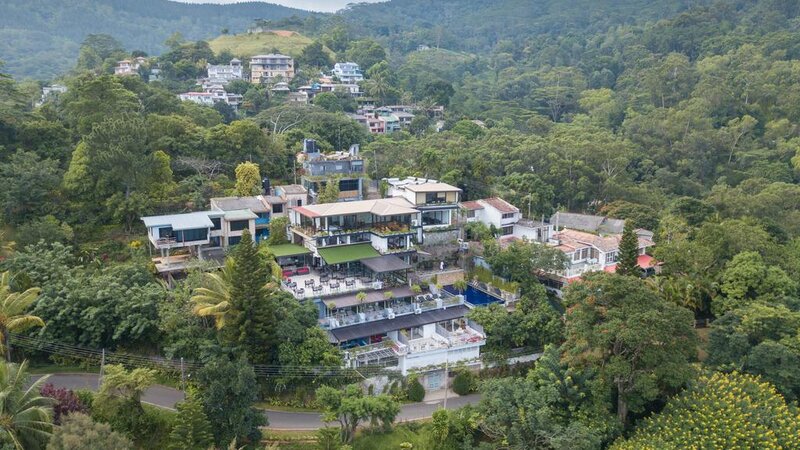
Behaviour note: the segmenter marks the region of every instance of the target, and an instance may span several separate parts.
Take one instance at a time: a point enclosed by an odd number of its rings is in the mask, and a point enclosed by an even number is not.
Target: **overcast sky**
[[[345,7],[349,3],[373,3],[383,0],[270,0],[267,2],[297,8],[316,11],[333,12]],[[173,0],[188,3],[214,3],[218,4],[235,3],[243,0]]]

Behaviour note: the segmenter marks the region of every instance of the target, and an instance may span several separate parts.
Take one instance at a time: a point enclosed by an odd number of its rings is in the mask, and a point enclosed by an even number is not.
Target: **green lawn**
[[[297,33],[293,33],[290,35],[281,35],[271,32],[259,33],[231,35],[222,35],[208,42],[211,48],[217,54],[226,49],[231,51],[235,55],[242,58],[248,58],[255,55],[268,53],[274,49],[278,50],[282,53],[295,57],[299,56],[303,49],[312,42],[312,39]]]
[[[410,442],[413,446],[413,450],[427,450],[431,448],[429,438],[429,433],[427,427],[427,422],[420,421],[408,424],[404,424],[396,425],[390,433],[378,433],[362,432],[358,435],[353,443],[353,448],[360,450],[373,450],[400,449],[403,442]]]

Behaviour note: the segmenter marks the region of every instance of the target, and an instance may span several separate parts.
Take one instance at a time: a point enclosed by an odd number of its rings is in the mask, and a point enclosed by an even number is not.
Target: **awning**
[[[376,273],[384,273],[410,269],[411,266],[400,258],[394,255],[385,255],[382,256],[371,258],[361,260],[361,263],[370,270]]]
[[[358,243],[360,244],[318,248],[318,252],[327,264],[331,265],[344,263],[381,256],[369,243]]]
[[[387,319],[359,324],[342,328],[333,329],[329,331],[333,342],[340,343],[359,338],[382,334],[392,331],[398,330],[465,317],[469,309],[466,305],[458,305],[444,309],[439,309],[421,313],[422,314],[411,314],[397,317],[393,319]]]
[[[269,252],[273,254],[276,258],[302,255],[311,253],[311,251],[305,247],[297,244],[277,244],[279,245],[268,246]]]
[[[644,254],[646,255],[639,255],[637,258],[637,265],[642,268],[647,269],[658,265],[658,263],[652,256]]]
[[[400,299],[410,297],[414,295],[413,291],[407,286],[398,287],[379,290],[365,291],[366,297],[363,302],[359,302],[357,298],[357,292],[339,295],[331,297],[326,297],[322,299],[323,303],[327,306],[333,304],[338,309],[358,305],[369,304],[387,300],[384,292],[391,292],[394,299]]]

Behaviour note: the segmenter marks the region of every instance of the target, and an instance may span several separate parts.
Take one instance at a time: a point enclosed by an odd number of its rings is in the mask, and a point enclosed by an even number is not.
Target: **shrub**
[[[423,386],[417,379],[409,380],[407,391],[407,396],[409,400],[415,402],[419,402],[423,401],[425,394],[425,390]]]
[[[456,394],[461,395],[466,395],[475,391],[475,378],[472,372],[465,370],[458,373],[454,378],[452,384],[452,389]]]
[[[74,391],[55,387],[49,383],[43,386],[40,390],[40,395],[54,399],[55,403],[53,406],[53,420],[56,425],[60,425],[62,418],[68,414],[75,412],[80,413],[88,413],[88,407]]]

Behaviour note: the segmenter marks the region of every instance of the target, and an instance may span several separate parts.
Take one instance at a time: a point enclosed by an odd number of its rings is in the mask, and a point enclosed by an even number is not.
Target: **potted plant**
[[[367,294],[365,292],[361,291],[362,292],[358,292],[355,297],[359,304],[360,305],[362,305],[366,299],[367,298]]]
[[[415,284],[411,286],[411,291],[416,295],[420,294],[422,291],[421,285]]]

